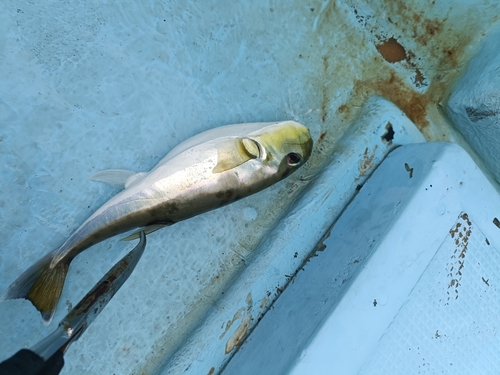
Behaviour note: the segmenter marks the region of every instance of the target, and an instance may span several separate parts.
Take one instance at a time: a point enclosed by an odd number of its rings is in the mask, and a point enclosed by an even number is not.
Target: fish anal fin
[[[50,253],[37,262],[17,278],[11,285],[0,299],[0,300],[15,299],[23,298],[29,300],[41,314],[45,324],[49,324],[53,316],[63,288],[69,266],[69,262],[61,261],[51,268],[51,264],[55,251]]]
[[[154,225],[150,225],[142,228],[122,239],[120,240],[124,241],[128,241],[140,238],[140,234],[142,230],[147,235],[171,224],[156,224]]]

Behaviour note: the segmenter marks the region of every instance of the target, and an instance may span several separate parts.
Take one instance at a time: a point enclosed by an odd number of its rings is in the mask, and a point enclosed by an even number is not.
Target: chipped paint
[[[414,169],[410,167],[408,163],[405,163],[404,166],[405,166],[405,170],[409,173],[409,178],[411,179],[413,176],[413,171]]]
[[[231,335],[227,341],[225,347],[225,354],[229,354],[235,347],[240,345],[245,336],[252,321],[252,313],[253,301],[252,294],[248,293],[245,300],[246,306],[242,307],[234,314],[233,318],[226,323],[226,327],[222,334],[219,337],[220,340],[223,339],[226,334],[237,320],[241,321],[239,325]]]
[[[365,176],[366,172],[368,172],[373,166],[373,161],[375,156],[375,152],[377,148],[376,144],[375,146],[371,153],[370,154],[368,148],[366,148],[364,154],[363,158],[360,163],[359,168],[359,176]]]
[[[386,131],[381,137],[382,142],[386,144],[388,147],[392,146],[395,133],[391,123],[389,121],[385,127]]]
[[[266,308],[268,303],[269,303],[269,299],[268,297],[264,297],[261,301],[260,305],[259,306],[261,309]]]
[[[226,343],[225,349],[225,353],[228,354],[232,351],[235,347],[240,345],[246,334],[251,322],[251,315],[247,315],[242,321],[241,323]]]
[[[399,62],[407,59],[406,49],[393,37],[388,39],[381,42],[380,44],[376,45],[377,49],[382,56],[387,62],[392,63]]]
[[[459,295],[459,289],[462,279],[466,253],[468,248],[468,244],[472,231],[472,224],[467,213],[461,213],[455,225],[449,231],[451,238],[454,239],[455,248],[450,261],[446,266],[447,276],[450,278],[447,289],[447,299],[445,305],[449,305],[450,300],[458,299]]]
[[[493,220],[493,224],[500,229],[500,220],[499,222],[498,218],[495,217]]]

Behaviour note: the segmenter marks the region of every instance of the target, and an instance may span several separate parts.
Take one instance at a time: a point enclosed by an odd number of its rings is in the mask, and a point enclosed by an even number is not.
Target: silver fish
[[[293,121],[269,123],[254,123],[223,126],[197,135],[176,147],[149,172],[139,173],[121,170],[106,170],[93,175],[90,179],[103,181],[125,189],[112,198],[88,218],[66,241],[62,246],[48,254],[28,269],[11,284],[0,300],[23,298],[30,300],[39,311],[46,322],[51,320],[61,294],[70,263],[78,254],[97,243],[116,235],[140,228],[124,239],[128,240],[138,238],[140,231],[148,233],[215,208],[220,207],[257,192],[279,181],[292,173],[307,161],[312,151],[313,142],[308,129],[303,125]]]

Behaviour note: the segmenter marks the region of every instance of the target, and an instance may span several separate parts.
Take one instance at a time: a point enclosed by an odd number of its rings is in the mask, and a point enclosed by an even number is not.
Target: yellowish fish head
[[[242,142],[244,147],[248,153],[263,161],[263,163],[279,165],[278,171],[280,178],[284,178],[292,173],[306,162],[312,153],[313,143],[310,133],[307,127],[295,121],[287,121],[267,126],[260,130],[250,134]]]

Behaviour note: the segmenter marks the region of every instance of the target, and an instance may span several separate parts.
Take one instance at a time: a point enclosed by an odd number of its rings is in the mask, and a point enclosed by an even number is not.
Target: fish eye
[[[292,167],[299,165],[301,161],[301,155],[297,153],[292,153],[294,152],[287,154],[286,159],[288,165]]]

